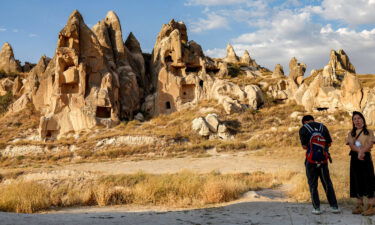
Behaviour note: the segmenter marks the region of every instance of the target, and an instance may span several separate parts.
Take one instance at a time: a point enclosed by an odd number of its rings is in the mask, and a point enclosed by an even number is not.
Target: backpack
[[[323,132],[323,124],[320,124],[319,129],[313,128],[308,124],[307,123],[303,125],[309,132],[311,135],[308,145],[308,149],[306,153],[306,158],[308,162],[314,164],[318,164],[327,163],[327,160],[329,156],[327,151],[329,150],[325,147],[327,146],[326,140],[322,134]]]

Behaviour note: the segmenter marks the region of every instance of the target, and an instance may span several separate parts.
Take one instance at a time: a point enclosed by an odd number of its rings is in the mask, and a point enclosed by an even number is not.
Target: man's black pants
[[[305,162],[306,169],[306,173],[308,181],[311,197],[313,206],[315,209],[320,208],[320,203],[318,189],[318,178],[320,178],[321,182],[326,193],[327,199],[331,207],[338,207],[336,198],[334,190],[329,173],[328,164],[320,164],[318,165]]]

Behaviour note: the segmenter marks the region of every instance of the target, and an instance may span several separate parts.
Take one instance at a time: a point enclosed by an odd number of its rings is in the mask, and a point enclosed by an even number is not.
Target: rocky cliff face
[[[65,27],[60,31],[54,61],[54,73],[41,85],[40,89],[45,91],[40,95],[44,95],[46,109],[40,121],[40,133],[41,137],[46,137],[57,136],[61,133],[66,133],[70,131],[76,131],[93,127],[97,125],[111,126],[118,123],[120,107],[119,100],[119,76],[111,65],[109,61],[104,55],[105,54],[96,35],[88,28],[79,12],[75,10],[70,16]]]
[[[196,103],[198,100],[206,98],[209,87],[213,80],[206,72],[205,58],[200,45],[193,41],[188,41],[186,27],[184,23],[171,20],[168,24],[164,24],[158,36],[152,53],[151,70],[151,74],[153,78],[153,85],[156,91],[153,110],[152,114],[157,115],[163,113],[168,113],[176,111],[187,105]]]

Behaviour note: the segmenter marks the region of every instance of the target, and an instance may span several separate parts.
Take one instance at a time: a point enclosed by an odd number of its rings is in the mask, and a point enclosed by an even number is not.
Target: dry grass
[[[48,191],[41,185],[37,183],[33,182],[17,182],[15,183],[1,186],[0,191],[0,210],[2,211],[22,213],[30,213],[45,209],[49,207],[51,203],[48,197]]]
[[[374,74],[359,74],[357,75],[359,79],[364,87],[373,88],[375,87],[375,78]]]
[[[71,182],[64,182],[58,185],[50,185],[33,182],[27,182],[19,181],[9,184],[4,184],[0,186],[0,211],[33,213],[35,212],[53,207],[63,207],[83,205],[97,205],[102,206],[124,204],[151,205],[160,205],[174,207],[198,207],[214,203],[228,202],[239,198],[246,192],[250,190],[258,190],[262,188],[272,188],[280,185],[281,181],[277,179],[274,175],[261,172],[222,175],[214,172],[207,174],[198,174],[187,171],[175,174],[155,175],[140,173],[132,175],[120,175],[104,176],[94,181],[87,181],[83,184],[81,181]]]
[[[345,168],[338,167],[334,164],[330,164],[330,174],[331,178],[335,191],[336,197],[341,204],[350,202],[349,189],[349,169],[346,165]],[[290,197],[298,202],[307,202],[311,201],[308,183],[307,184],[307,179],[305,173],[299,173],[291,179],[290,183],[294,185],[288,193],[289,197]],[[327,202],[324,190],[322,186],[321,181],[319,181],[318,188],[320,198],[323,202]]]

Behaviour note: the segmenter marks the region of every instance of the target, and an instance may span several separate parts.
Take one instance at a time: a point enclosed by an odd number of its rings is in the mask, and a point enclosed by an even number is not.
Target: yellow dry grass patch
[[[73,182],[66,182],[60,185],[50,185],[34,182],[29,182],[19,181],[9,184],[4,184],[0,185],[0,211],[32,213],[52,207],[63,207],[83,205],[97,205],[102,206],[124,204],[149,205],[160,205],[174,207],[200,207],[208,204],[226,202],[240,198],[244,193],[250,190],[258,190],[264,188],[274,188],[282,183],[275,175],[260,172],[222,175],[214,172],[207,174],[199,174],[186,171],[175,174],[154,175],[141,173],[130,175],[117,175],[105,176],[93,181],[87,181],[83,184],[77,181]]]

